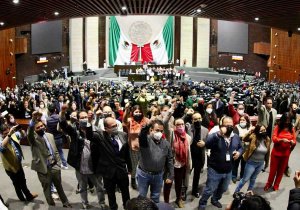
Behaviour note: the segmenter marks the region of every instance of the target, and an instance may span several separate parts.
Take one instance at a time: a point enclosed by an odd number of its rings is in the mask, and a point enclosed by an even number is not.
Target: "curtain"
[[[173,42],[174,34],[173,36],[174,24],[174,20],[173,16],[170,16],[167,21],[164,27],[163,32],[163,36],[165,43],[168,56],[168,60],[173,60]]]
[[[116,19],[114,16],[111,16],[110,19],[109,39],[109,65],[113,67],[116,60],[119,46],[120,34],[120,28]]]
[[[137,62],[138,61],[139,53],[139,48],[136,44],[132,44],[131,58],[130,61],[133,62]]]
[[[145,62],[153,62],[153,57],[151,47],[150,48],[150,43],[146,44],[142,47],[142,53],[141,51],[142,57],[142,61]]]

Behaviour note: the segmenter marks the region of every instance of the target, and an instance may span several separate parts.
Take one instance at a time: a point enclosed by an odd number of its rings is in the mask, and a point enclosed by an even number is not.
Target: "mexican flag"
[[[140,61],[142,62],[154,62],[157,64],[167,64],[169,60],[173,59],[174,18],[170,16],[131,16],[121,17],[110,16],[109,43],[109,64],[110,66],[127,64]],[[134,39],[138,40],[139,37],[145,38],[142,33],[146,30],[148,39],[141,43],[135,43]]]

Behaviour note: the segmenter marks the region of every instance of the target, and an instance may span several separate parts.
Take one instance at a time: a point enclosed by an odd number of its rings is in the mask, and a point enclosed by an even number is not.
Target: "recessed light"
[[[121,8],[123,12],[124,11],[128,9],[126,8],[128,7],[124,6]]]
[[[0,22],[0,26],[3,26],[4,24],[4,22]]]
[[[19,2],[19,0],[13,0],[14,5],[15,4],[18,4]]]
[[[196,12],[199,13],[203,10],[200,9],[197,9]]]
[[[57,12],[54,12],[54,15],[57,16],[59,15],[59,12],[55,11]]]
[[[259,17],[257,17],[256,16],[255,21],[259,21]]]

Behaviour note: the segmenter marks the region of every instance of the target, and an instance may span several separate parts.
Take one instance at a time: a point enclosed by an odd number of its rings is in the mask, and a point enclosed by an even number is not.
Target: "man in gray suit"
[[[28,140],[30,144],[32,153],[32,158],[31,169],[36,171],[39,179],[42,185],[45,197],[47,201],[48,205],[55,206],[55,203],[51,195],[51,191],[50,187],[52,182],[56,188],[59,196],[63,204],[63,207],[72,208],[64,192],[61,182],[61,173],[60,168],[61,162],[59,154],[52,134],[45,132],[46,128],[41,119],[42,114],[36,111],[32,115],[32,119],[30,122],[28,130]]]
[[[205,143],[208,133],[208,129],[204,127],[201,125],[202,119],[202,117],[200,113],[196,113],[192,115],[192,124],[186,124],[187,132],[191,137],[192,139],[192,143],[190,147],[192,160],[192,167],[194,170],[193,182],[192,187],[192,195],[199,199],[200,195],[198,191],[199,182],[200,178],[200,173],[204,166],[205,162],[205,148],[200,145],[199,143],[202,139]]]
[[[277,114],[277,110],[273,108],[272,109],[273,99],[270,97],[266,97],[266,93],[262,91],[260,100],[258,103],[258,121],[257,123],[265,126],[267,131],[267,134],[271,139],[274,127],[276,120]],[[264,105],[261,104],[264,102]]]

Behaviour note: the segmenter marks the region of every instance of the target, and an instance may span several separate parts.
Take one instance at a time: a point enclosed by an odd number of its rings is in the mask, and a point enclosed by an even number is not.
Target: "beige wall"
[[[93,70],[99,68],[99,34],[99,18],[97,17],[88,17],[86,18],[85,43],[85,52],[88,69],[89,68]]]
[[[193,17],[181,17],[181,38],[180,55],[181,59],[180,63],[183,64],[183,60],[186,59],[186,66],[191,67],[192,65],[192,59],[193,41]]]
[[[69,50],[70,60],[70,68],[71,68],[73,72],[81,72],[82,70],[83,56],[83,32],[82,34],[83,28],[83,18],[73,18],[75,19],[70,19],[69,24],[69,46],[70,52]]]
[[[209,66],[209,52],[210,32],[210,19],[202,18],[198,18],[198,24],[197,43],[197,67],[204,68],[208,68]]]

